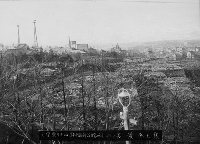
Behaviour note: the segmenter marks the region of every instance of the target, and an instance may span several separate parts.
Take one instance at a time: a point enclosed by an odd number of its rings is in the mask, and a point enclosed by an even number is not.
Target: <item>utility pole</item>
[[[17,25],[18,29],[18,46],[20,44],[20,40],[19,29],[19,25]]]
[[[71,45],[70,36],[69,38],[69,46],[71,50]]]
[[[200,25],[200,0],[199,1],[199,27]],[[196,47],[195,50],[196,52]]]

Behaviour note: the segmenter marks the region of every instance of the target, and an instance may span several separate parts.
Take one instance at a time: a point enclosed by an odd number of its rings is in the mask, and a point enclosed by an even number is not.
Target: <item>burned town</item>
[[[200,31],[199,0],[185,0],[133,1],[100,1],[33,1],[8,1],[0,2],[0,105],[0,144],[113,144],[200,144]],[[70,140],[66,138],[62,140],[39,140],[39,131],[65,132],[76,131],[82,132],[91,131],[97,132],[104,131],[108,134],[112,131],[118,132],[129,131],[136,134],[140,130],[146,134],[140,133],[141,139],[123,140],[80,140],[76,139]],[[147,139],[147,131],[162,131],[161,139]]]

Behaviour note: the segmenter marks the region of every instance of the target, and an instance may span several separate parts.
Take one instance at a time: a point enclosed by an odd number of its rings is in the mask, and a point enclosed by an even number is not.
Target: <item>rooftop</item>
[[[26,44],[20,44],[15,48],[18,49],[22,48],[29,45]]]

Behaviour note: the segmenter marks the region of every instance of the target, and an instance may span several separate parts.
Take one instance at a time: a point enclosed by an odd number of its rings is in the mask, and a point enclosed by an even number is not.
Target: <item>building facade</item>
[[[78,44],[76,45],[78,50],[87,51],[88,51],[88,44]]]
[[[116,47],[111,48],[111,52],[115,52],[120,53],[121,51],[121,49],[117,43]]]
[[[28,54],[32,51],[31,50],[27,44],[20,44],[16,47],[11,49],[6,49],[8,50],[4,53],[6,54],[12,54],[16,55],[23,54]]]

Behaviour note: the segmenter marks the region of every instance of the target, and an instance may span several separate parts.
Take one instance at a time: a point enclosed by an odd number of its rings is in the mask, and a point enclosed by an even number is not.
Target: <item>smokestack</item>
[[[17,25],[18,29],[18,46],[20,44],[20,40],[19,29],[19,25]]]

